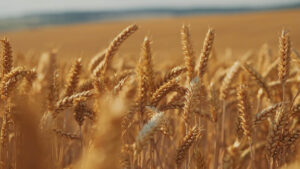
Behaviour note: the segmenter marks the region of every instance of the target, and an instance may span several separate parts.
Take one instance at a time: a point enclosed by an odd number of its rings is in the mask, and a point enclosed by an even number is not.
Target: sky
[[[18,16],[26,14],[42,12],[48,12],[65,11],[78,10],[82,11],[91,10],[103,10],[136,8],[147,7],[263,7],[275,5],[284,5],[297,2],[300,2],[300,0],[0,0],[0,4],[1,8],[0,13],[0,18],[4,17],[13,16]]]

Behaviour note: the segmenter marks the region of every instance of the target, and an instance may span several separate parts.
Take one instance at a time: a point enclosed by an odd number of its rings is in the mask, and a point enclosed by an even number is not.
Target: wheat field
[[[295,16],[299,16],[299,10],[221,16],[213,16],[155,20],[141,20],[131,24],[127,21],[99,24],[76,25],[44,28],[26,31],[1,33],[0,118],[0,168],[7,169],[122,169],[258,169],[297,168],[299,161],[300,110],[299,37]],[[273,20],[280,16],[282,23]],[[164,21],[168,26],[160,26]]]

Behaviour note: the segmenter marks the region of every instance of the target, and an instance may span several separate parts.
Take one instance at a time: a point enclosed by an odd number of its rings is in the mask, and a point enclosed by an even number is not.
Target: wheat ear
[[[138,112],[141,114],[139,115],[143,115],[144,110],[145,106],[147,103],[147,84],[147,78],[145,74],[143,61],[143,56],[141,56],[139,60],[139,62],[137,66],[136,72],[137,76],[138,86],[137,92],[136,103],[138,110]]]
[[[55,104],[58,100],[59,99],[59,95],[58,88],[59,88],[58,83],[58,74],[55,72],[53,72],[53,73],[49,79],[48,92],[47,98],[48,110],[52,112],[55,108]]]
[[[228,94],[228,90],[235,77],[237,77],[238,72],[239,74],[240,68],[240,62],[236,61],[231,67],[228,72],[227,72],[225,77],[222,83],[220,90],[220,98],[221,100],[225,100],[227,98]]]
[[[245,71],[249,73],[249,74],[257,83],[265,92],[266,93],[268,98],[271,99],[271,97],[269,89],[267,85],[261,75],[253,68],[249,65],[245,63],[243,66],[242,66]]]
[[[53,133],[54,132],[59,136],[64,137],[71,140],[80,140],[80,136],[79,136],[76,134],[65,132],[61,130],[57,129],[53,129]]]
[[[246,91],[246,86],[244,85],[240,85],[240,88],[239,86],[237,94],[238,106],[238,111],[239,117],[241,120],[241,125],[243,130],[243,134],[249,139],[251,139],[252,127],[251,122],[251,118],[250,111],[248,103],[249,103],[248,98]]]
[[[246,91],[246,86],[244,85],[240,85],[240,88],[239,86],[237,94],[238,106],[238,111],[240,122],[241,127],[243,132],[243,135],[246,136],[247,140],[248,140],[251,153],[251,162],[252,168],[255,168],[254,157],[254,153],[252,145],[253,145],[252,130],[252,125],[251,114],[249,104],[248,95]]]
[[[81,98],[84,97],[89,98],[93,96],[94,94],[94,93],[91,89],[90,91],[86,91],[79,93],[74,94],[70,96],[65,97],[57,102],[53,115],[54,119],[58,114],[58,113],[66,109],[67,108],[71,107],[74,103],[75,99]]]
[[[13,62],[12,51],[10,43],[7,38],[3,38],[5,39],[1,40],[2,54],[1,52],[2,61],[1,59],[2,69],[2,77],[3,77],[7,74],[12,70],[13,64],[12,66]]]
[[[144,72],[146,77],[146,83],[148,87],[148,91],[149,95],[153,92],[154,88],[154,77],[152,61],[151,44],[151,42],[148,37],[145,37],[144,41],[142,45],[142,51],[141,55],[142,59]]]
[[[254,125],[258,125],[259,124],[263,121],[275,114],[276,110],[281,107],[283,103],[279,102],[281,103],[273,104],[273,105],[268,107],[264,109],[258,113],[256,115],[254,121]]]
[[[194,75],[195,64],[194,53],[192,45],[190,31],[190,27],[185,25],[183,25],[181,31],[181,39],[183,51],[185,63],[185,65],[188,71],[187,73],[188,81],[189,82],[193,79]]]
[[[92,83],[94,83],[94,79],[89,79],[85,81],[79,85],[78,90],[80,92],[91,90],[94,88],[94,84]]]
[[[162,85],[178,77],[182,74],[186,72],[187,70],[187,68],[183,66],[177,66],[168,71],[167,72],[164,76],[163,78],[158,84],[156,88],[156,89],[160,87]]]
[[[12,70],[12,71],[5,75],[0,85],[1,97],[2,99],[6,99],[8,98],[10,93],[16,86],[18,82],[28,74],[28,71],[21,67],[18,67]]]
[[[142,149],[148,142],[150,138],[154,133],[156,128],[161,124],[163,120],[164,114],[163,112],[159,112],[156,108],[152,107],[150,107],[148,108],[154,112],[154,114],[151,118],[143,127],[139,132],[138,136],[136,137],[135,146],[136,153],[137,153],[142,150]]]
[[[91,60],[89,64],[89,69],[92,74],[94,70],[104,59],[105,55],[105,50],[104,50],[100,52],[95,55]]]
[[[208,59],[212,49],[215,35],[215,33],[213,29],[209,29],[206,35],[203,46],[200,56],[200,61],[198,69],[198,73],[200,80],[202,79],[205,72],[207,68]]]
[[[103,60],[103,64],[98,65],[95,69],[94,71],[96,76],[99,76],[100,74],[105,75],[108,68],[111,62],[112,58],[115,54],[123,42],[138,29],[138,26],[136,25],[131,25],[126,28],[118,35],[117,36],[110,44],[106,50],[104,59]]]
[[[291,46],[290,40],[289,33],[284,30],[283,29],[279,40],[280,42],[279,48],[280,50],[280,60],[278,68],[278,75],[282,85],[282,100],[284,103],[285,99],[285,83],[289,75],[290,60]]]
[[[92,120],[95,120],[95,112],[91,109],[88,106],[86,102],[88,98],[82,97],[81,98],[75,99],[74,114],[74,118],[79,126],[82,126],[85,119],[85,117],[87,117]]]
[[[76,93],[76,91],[78,84],[79,80],[79,76],[81,72],[82,67],[81,62],[81,58],[77,59],[75,63],[72,67],[71,69],[69,78],[67,83],[66,90],[64,96],[64,97],[69,96],[71,96],[75,91]]]
[[[278,110],[276,118],[274,124],[270,127],[272,127],[268,137],[267,151],[270,159],[271,160],[270,167],[274,166],[273,165],[272,163],[277,161],[275,160],[278,160],[279,156],[280,142],[281,137],[283,137],[283,134],[288,133],[287,128],[286,128],[288,124],[289,120],[289,113],[287,109],[286,109],[284,105],[282,105]]]
[[[8,115],[6,112],[3,116],[2,120],[1,133],[0,138],[1,150],[5,147],[7,143],[8,129],[8,121],[7,117],[8,119]]]
[[[186,129],[188,129],[189,120],[190,114],[193,110],[193,105],[194,107],[195,103],[199,102],[199,87],[200,89],[199,83],[199,79],[200,78],[196,77],[190,82],[190,85],[186,93],[185,98],[185,102],[183,110],[183,118],[185,122],[186,126]]]
[[[200,133],[199,129],[197,127],[193,127],[184,138],[182,142],[179,146],[177,150],[175,161],[178,168],[181,166],[182,162],[184,159],[186,155],[186,154],[199,135]]]
[[[282,30],[282,32],[279,40],[280,44],[279,48],[280,50],[280,60],[278,68],[278,72],[279,80],[283,83],[285,82],[288,77],[289,73],[289,69],[290,59],[291,48],[290,37],[288,32],[285,31],[287,30]]]
[[[157,105],[161,99],[165,96],[170,92],[174,90],[178,84],[177,79],[174,79],[160,86],[152,95],[150,101],[150,105],[154,106],[158,106]]]
[[[208,167],[207,162],[205,157],[201,152],[199,149],[196,149],[195,153],[194,151],[196,163],[197,169],[207,169]]]

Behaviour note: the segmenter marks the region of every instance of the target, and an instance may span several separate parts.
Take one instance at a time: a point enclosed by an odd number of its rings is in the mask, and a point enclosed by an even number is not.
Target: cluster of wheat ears
[[[174,67],[165,72],[156,70],[152,63],[151,40],[146,37],[142,44],[140,58],[136,65],[129,65],[120,58],[116,58],[117,65],[112,60],[122,43],[139,29],[136,25],[130,25],[119,34],[104,51],[98,53],[90,62],[88,69],[82,69],[85,67],[81,59],[77,59],[65,77],[63,65],[59,68],[55,51],[44,53],[35,69],[29,69],[22,66],[14,66],[10,42],[5,37],[2,41],[0,89],[1,137],[0,168],[7,169],[26,168],[82,168],[89,169],[93,168],[156,169],[178,168],[189,169],[234,169],[247,168],[258,169],[283,167],[296,160],[296,143],[300,133],[300,103],[297,98],[300,92],[299,66],[300,60],[296,50],[291,47],[289,32],[283,30],[279,38],[279,55],[275,58],[265,44],[257,55],[247,54],[235,61],[231,58],[221,59],[216,56],[213,49],[215,33],[214,29],[208,29],[198,61],[196,61],[190,33],[190,27],[184,25],[181,30],[182,47],[185,64]],[[19,64],[24,65],[18,58],[16,60]]]

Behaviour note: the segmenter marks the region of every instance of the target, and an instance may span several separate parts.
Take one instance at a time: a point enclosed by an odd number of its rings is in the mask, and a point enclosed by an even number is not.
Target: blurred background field
[[[120,50],[121,57],[138,58],[140,46],[145,35],[150,36],[153,41],[154,62],[171,61],[175,63],[176,59],[179,62],[183,61],[180,38],[179,32],[182,24],[190,24],[196,53],[199,54],[202,42],[206,32],[209,27],[215,28],[216,32],[215,48],[217,53],[222,55],[226,54],[238,57],[248,52],[252,51],[253,53],[257,52],[264,43],[268,44],[274,52],[278,52],[278,37],[282,28],[289,30],[291,34],[294,48],[300,48],[300,25],[299,23],[300,9],[293,9],[289,10],[281,10],[275,11],[242,13],[193,16],[153,18],[115,21],[95,22],[82,24],[78,24],[55,26],[51,26],[6,32],[0,33],[0,36],[6,36],[10,39],[16,53],[29,54],[38,56],[41,52],[55,48],[59,49],[59,57],[63,60],[67,60],[81,56],[88,59],[101,50],[106,48],[109,43],[118,32],[128,25],[134,23],[139,25],[140,29]]]

